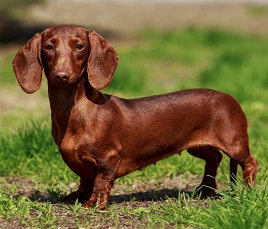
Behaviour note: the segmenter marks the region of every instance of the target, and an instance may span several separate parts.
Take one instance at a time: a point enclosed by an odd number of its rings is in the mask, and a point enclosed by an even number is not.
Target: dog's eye
[[[47,45],[43,48],[45,48],[45,50],[50,51],[54,50],[54,49],[53,45]]]
[[[80,51],[85,47],[83,45],[79,44],[77,44],[75,48],[76,51]]]

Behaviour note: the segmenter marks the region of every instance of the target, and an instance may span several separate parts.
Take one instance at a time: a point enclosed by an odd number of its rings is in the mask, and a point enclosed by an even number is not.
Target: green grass
[[[64,182],[68,182],[76,177],[67,167],[62,160],[58,150],[51,136],[50,120],[46,119],[42,120],[25,122],[27,123],[21,125],[17,132],[7,134],[1,133],[0,140],[0,152],[1,162],[0,175],[6,175],[28,177],[38,176],[42,182],[55,182],[50,185],[55,185],[55,183]]]
[[[161,213],[157,220],[160,221],[172,222],[174,225],[181,224],[189,225],[200,228],[241,228],[245,229],[258,228],[267,228],[267,221],[268,211],[263,204],[267,202],[268,189],[267,188],[266,182],[262,182],[258,189],[251,190],[242,188],[241,186],[235,190],[236,196],[232,196],[221,191],[222,199],[218,200],[209,199],[207,200],[198,202],[190,199],[184,195],[179,195],[178,201],[174,202],[170,200],[169,201],[168,205],[160,205]]]
[[[268,7],[263,5],[257,6],[259,5],[252,5],[248,7],[248,12],[252,15],[256,17],[267,16],[268,14]]]
[[[193,199],[183,192],[179,194],[177,199],[171,198],[143,203],[138,205],[134,199],[123,203],[113,203],[104,213],[94,208],[87,210],[82,208],[80,204],[68,205],[61,201],[62,196],[73,189],[69,186],[74,182],[78,182],[79,178],[71,172],[62,160],[58,150],[51,136],[50,118],[26,120],[14,131],[0,131],[0,176],[4,177],[0,183],[1,187],[0,192],[0,227],[9,222],[22,227],[35,227],[39,224],[40,228],[71,227],[84,227],[109,225],[116,228],[131,226],[133,222],[138,228],[164,228],[168,227],[183,228],[268,228],[267,198],[268,132],[268,90],[267,63],[268,43],[267,39],[246,35],[214,30],[198,30],[190,28],[186,29],[165,33],[153,31],[145,31],[137,42],[126,46],[116,44],[116,48],[120,57],[120,62],[112,83],[106,91],[129,97],[163,93],[186,88],[201,87],[212,88],[230,93],[240,102],[248,118],[251,153],[259,160],[259,170],[256,187],[250,191],[241,184],[231,194],[221,189],[222,198],[218,200],[213,199],[203,200]],[[203,175],[204,162],[193,157],[184,152],[181,156],[175,155],[165,160],[158,162],[156,166],[151,166],[118,179],[117,183],[126,191],[131,191],[135,184],[154,180],[158,183],[164,177],[171,178],[181,176],[187,179],[189,173]],[[0,85],[6,87],[13,86],[16,82],[9,63],[12,59],[9,54],[6,59],[2,59],[0,66]],[[31,187],[38,192],[31,195],[18,194],[25,185],[13,183],[11,186],[7,180],[13,177],[19,177],[33,182]],[[221,164],[217,178],[223,186],[228,183],[229,161],[226,155]],[[0,122],[11,125],[16,118],[0,117]],[[50,196],[48,200],[41,199],[46,195]],[[28,99],[35,99],[34,95]],[[39,192],[45,193],[40,196]],[[239,175],[241,180],[241,169]]]
[[[0,57],[0,78],[1,86],[8,86],[13,85],[16,83],[16,79],[14,74],[12,70],[12,61],[15,55],[15,54],[14,50],[10,51],[5,50],[5,55],[1,54]]]
[[[267,94],[265,92],[268,82],[267,77],[268,69],[266,65],[267,60],[268,42],[263,38],[259,38],[252,36],[247,36],[214,30],[210,30],[202,31],[191,28],[167,33],[162,33],[151,31],[144,32],[140,41],[128,47],[116,47],[120,58],[119,65],[111,85],[108,90],[114,92],[118,91],[118,89],[126,95],[147,95],[167,92],[184,88],[195,87],[208,87],[224,91],[231,94],[241,102],[246,101],[262,101]]]

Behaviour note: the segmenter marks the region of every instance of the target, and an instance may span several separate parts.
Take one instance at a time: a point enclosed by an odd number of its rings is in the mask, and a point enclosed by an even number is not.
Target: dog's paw
[[[101,210],[107,209],[106,208],[108,204],[109,194],[107,193],[93,193],[91,197],[88,201],[83,204],[83,207],[88,208],[96,204],[97,207]]]
[[[89,200],[91,195],[90,195],[76,191],[72,192],[63,198],[65,199],[63,200],[74,203],[77,199],[80,203],[84,203]]]
[[[212,187],[203,185],[201,185],[197,187],[195,191],[195,195],[193,196],[197,197],[201,197],[202,199],[204,198],[211,197],[215,197],[216,195],[216,187]]]

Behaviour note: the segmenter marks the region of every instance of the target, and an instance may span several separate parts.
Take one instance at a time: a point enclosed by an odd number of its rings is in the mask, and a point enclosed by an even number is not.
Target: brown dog
[[[249,148],[246,117],[237,101],[228,94],[208,89],[190,89],[167,94],[135,99],[124,99],[102,93],[98,90],[106,88],[110,83],[118,62],[118,56],[113,47],[94,31],[90,32],[78,26],[55,26],[37,34],[20,49],[13,61],[13,67],[19,84],[26,93],[33,93],[40,88],[43,68],[47,78],[52,122],[52,135],[66,164],[81,178],[78,190],[68,195],[69,200],[79,199],[87,207],[97,203],[100,209],[104,209],[108,202],[109,195],[115,179],[136,170],[147,166],[174,154],[179,154],[186,149],[190,154],[206,161],[204,178],[199,188],[203,196],[211,196],[215,194],[216,185],[215,178],[222,156],[220,151],[224,152],[230,159],[230,172],[234,183],[238,164],[242,167],[244,180],[249,187],[254,186],[257,172],[257,161],[250,153]]]

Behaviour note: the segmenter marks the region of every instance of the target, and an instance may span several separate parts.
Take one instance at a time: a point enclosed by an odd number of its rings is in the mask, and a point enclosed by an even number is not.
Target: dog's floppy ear
[[[88,73],[88,78],[90,83],[95,89],[100,90],[104,89],[109,86],[118,63],[118,56],[115,50],[107,41],[94,31],[90,31],[88,34],[90,46],[90,56],[89,56],[87,69]]]
[[[18,82],[22,89],[28,94],[33,93],[39,89],[41,85],[42,77],[42,69],[43,69],[40,56],[41,48],[41,36],[40,34],[36,34],[33,38],[28,41],[18,52],[12,62],[14,71]]]

